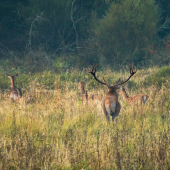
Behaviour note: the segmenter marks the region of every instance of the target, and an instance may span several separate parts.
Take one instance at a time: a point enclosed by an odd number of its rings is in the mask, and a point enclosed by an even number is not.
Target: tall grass
[[[36,74],[31,76],[22,74],[18,77],[17,84],[19,85],[22,80],[23,88],[23,92],[32,94],[34,100],[30,103],[26,103],[23,99],[12,103],[7,97],[7,91],[3,91],[0,101],[0,169],[23,169],[21,170],[30,169],[88,169],[160,169],[170,169],[170,126],[169,105],[170,101],[169,82],[159,87],[155,85],[143,86],[144,79],[158,71],[158,67],[147,70],[139,70],[132,78],[128,85],[128,94],[133,95],[141,93],[145,93],[149,95],[150,99],[147,105],[143,107],[133,107],[124,102],[119,98],[122,107],[116,123],[107,124],[102,109],[95,102],[81,103],[80,93],[77,88],[77,80],[88,76],[88,81],[85,88],[92,94],[96,93],[102,97],[107,93],[107,88],[98,84],[90,76],[74,71],[68,74],[55,75],[49,72],[45,72],[41,74]],[[96,73],[101,80],[103,76],[109,83],[114,84],[119,78],[124,79],[129,76],[129,71],[119,73],[109,70]],[[10,84],[4,85],[8,79],[4,78],[3,88]]]

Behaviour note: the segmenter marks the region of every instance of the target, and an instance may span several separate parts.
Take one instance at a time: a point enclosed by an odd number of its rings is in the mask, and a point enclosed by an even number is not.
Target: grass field
[[[10,81],[5,75],[0,74],[0,86],[2,90],[0,98],[0,169],[5,170],[32,170],[61,169],[68,170],[73,169],[77,170],[112,169],[170,169],[170,118],[169,114],[170,106],[170,84],[169,80],[170,70],[168,66],[163,68],[154,68],[139,70],[131,79],[128,83],[127,93],[131,96],[142,93],[149,95],[149,102],[143,107],[133,107],[124,102],[120,96],[119,99],[122,107],[116,123],[107,124],[101,106],[103,100],[108,88],[101,85],[96,82],[91,75],[85,73],[72,70],[70,73],[56,74],[48,72],[30,75],[20,73],[16,81],[17,86],[23,85],[23,99],[13,102],[8,99],[7,92],[9,91]],[[85,76],[88,78],[86,89],[91,94],[97,94],[103,99],[98,103],[91,101],[82,104],[79,91],[77,88],[78,83],[76,79],[84,80]],[[120,78],[123,80],[127,78],[129,74],[129,70],[117,72],[109,70],[97,71],[97,75],[101,80],[103,75],[108,83],[113,84]],[[25,103],[27,93],[32,95],[33,101],[30,103]]]

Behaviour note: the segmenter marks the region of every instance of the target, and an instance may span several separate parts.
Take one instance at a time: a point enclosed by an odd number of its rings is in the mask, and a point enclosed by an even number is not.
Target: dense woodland
[[[0,53],[1,65],[9,65],[16,68],[19,66],[31,71],[40,71],[45,69],[49,69],[53,66],[57,69],[61,67],[69,68],[70,67],[86,67],[95,63],[99,63],[99,65],[108,65],[117,68],[130,62],[140,66],[153,64],[162,65],[169,63],[169,55],[165,51],[169,48],[170,18],[170,0],[47,0],[0,0]]]

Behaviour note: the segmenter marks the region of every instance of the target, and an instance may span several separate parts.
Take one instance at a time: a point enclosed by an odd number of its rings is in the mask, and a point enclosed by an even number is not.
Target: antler
[[[123,82],[117,83],[113,85],[115,86],[122,85],[123,84],[129,80],[137,71],[136,68],[134,72],[131,64],[129,64],[130,71],[130,75],[128,79]]]
[[[110,85],[105,81],[104,76],[103,78],[104,82],[100,81],[96,76],[95,74],[96,72],[97,63],[96,65],[94,64],[91,71],[88,73],[91,73],[93,75],[94,79],[100,83],[106,85],[109,89]],[[134,72],[131,64],[129,64],[130,71],[130,75],[128,79],[123,82],[117,83],[121,80],[119,79],[116,83],[115,85],[114,83],[114,87],[119,86],[117,85],[121,85],[128,81],[137,71],[136,68]]]
[[[98,82],[107,86],[110,86],[105,80],[103,77],[104,81],[105,82],[100,81],[96,76],[95,74],[96,72],[97,63],[96,65],[94,64],[91,71],[88,73],[91,73],[96,81],[98,81]]]
[[[131,64],[129,64],[130,69],[130,73],[132,77],[137,71],[137,70],[136,68],[134,72]]]
[[[120,77],[117,82],[114,84],[116,84],[120,81]]]

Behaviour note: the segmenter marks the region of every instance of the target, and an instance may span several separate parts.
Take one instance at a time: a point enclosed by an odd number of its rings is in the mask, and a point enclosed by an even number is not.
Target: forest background
[[[1,71],[5,72],[9,72],[9,68],[20,68],[20,70],[32,72],[39,72],[45,70],[52,70],[59,71],[68,69],[74,67],[78,68],[87,67],[97,62],[100,67],[110,67],[116,69],[121,68],[129,63],[133,63],[138,67],[157,65],[159,66],[169,64],[170,60],[169,50],[170,51],[170,0],[47,0],[0,0],[0,51]]]

